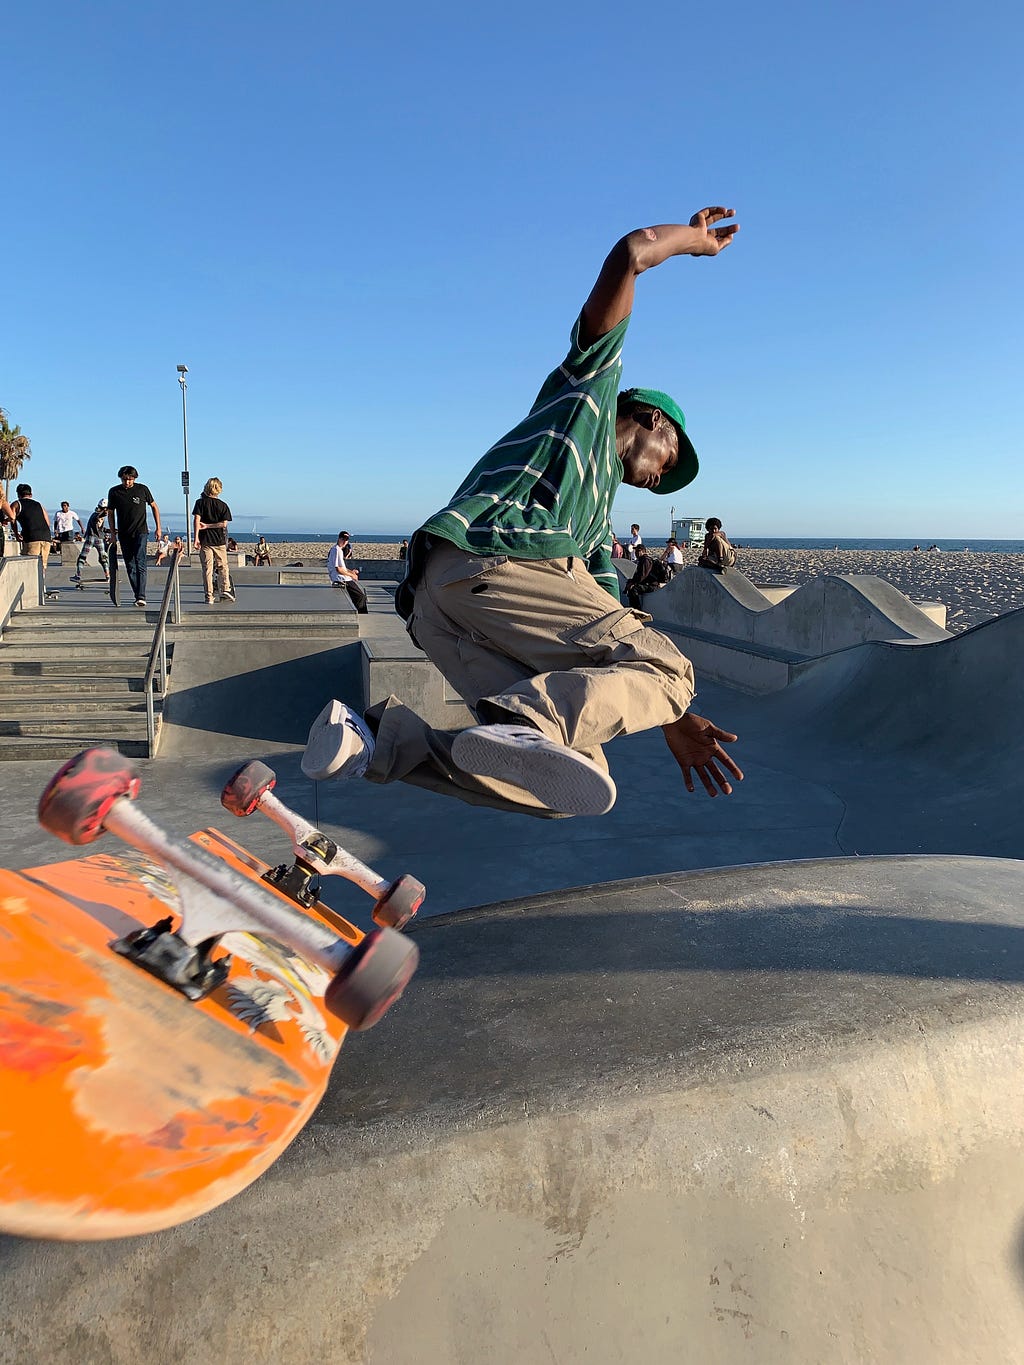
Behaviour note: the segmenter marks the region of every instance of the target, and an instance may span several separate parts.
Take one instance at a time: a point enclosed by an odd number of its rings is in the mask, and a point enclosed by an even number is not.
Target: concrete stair
[[[7,625],[0,648],[0,760],[67,759],[84,748],[99,744],[110,745],[126,756],[150,757],[144,681],[154,628],[155,612],[135,615],[111,607],[107,610],[59,611],[32,609],[16,614]],[[159,733],[162,698],[158,692],[154,697],[154,710]],[[174,642],[168,641],[169,662]]]

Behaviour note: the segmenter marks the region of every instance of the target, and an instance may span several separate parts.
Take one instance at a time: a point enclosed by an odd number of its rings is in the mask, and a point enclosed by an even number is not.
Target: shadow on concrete
[[[748,910],[683,911],[666,909],[637,915],[618,907],[604,914],[564,912],[558,915],[462,911],[432,918],[408,932],[431,934],[446,927],[458,931],[458,952],[449,951],[443,942],[433,954],[424,942],[417,982],[493,975],[497,963],[506,979],[633,972],[715,973],[831,973],[1001,983],[1024,983],[1024,927],[995,923],[937,921],[902,915],[863,914],[851,905],[837,904],[825,914],[811,906],[779,912]],[[585,892],[568,892],[566,902],[584,898]],[[542,935],[545,948],[542,956],[535,949]]]
[[[330,696],[359,698],[361,690],[360,647],[357,641],[314,653],[281,660],[241,672],[225,661],[225,676],[193,681],[185,669],[176,668],[171,679],[186,678],[184,685],[174,687],[168,696],[159,758],[175,758],[190,754],[210,755],[210,734],[224,740],[235,751],[237,738],[255,740],[265,744],[304,745],[311,721]],[[257,658],[262,644],[256,640],[248,646],[249,653]]]

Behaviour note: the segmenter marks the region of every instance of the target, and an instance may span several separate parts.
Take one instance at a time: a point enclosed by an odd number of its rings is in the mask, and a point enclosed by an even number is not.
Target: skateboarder
[[[478,804],[539,815],[604,813],[616,795],[600,746],[615,736],[659,726],[691,792],[695,774],[709,795],[728,794],[743,774],[721,746],[737,737],[688,710],[694,694],[692,665],[667,638],[646,625],[651,617],[618,603],[618,578],[610,560],[612,500],[620,482],[666,495],[692,482],[699,465],[680,409],[670,396],[654,389],[618,390],[624,341],[638,275],[676,255],[716,256],[730,244],[738,226],[727,208],[713,207],[697,212],[689,222],[637,229],[614,245],[573,329],[568,356],[546,381],[529,415],[480,460],[448,503],[416,532],[409,547],[409,572],[395,599],[412,637],[471,707],[481,724],[459,732],[435,731],[394,697],[371,708],[363,718],[339,701],[329,702],[311,728],[302,766],[309,777],[362,776],[379,783],[402,780]]]
[[[120,555],[135,597],[135,606],[142,608],[146,607],[148,525],[147,507],[152,508],[157,540],[161,535],[160,511],[148,487],[138,482],[138,470],[126,464],[117,471],[120,483],[109,490],[107,497],[107,518],[112,541],[116,532]]]
[[[104,525],[107,515],[107,499],[101,499],[87,521],[85,536],[77,561],[75,573],[71,577],[71,582],[80,583],[83,570],[86,566],[89,550],[95,547],[104,577],[104,581],[109,581],[108,561],[104,536]]]

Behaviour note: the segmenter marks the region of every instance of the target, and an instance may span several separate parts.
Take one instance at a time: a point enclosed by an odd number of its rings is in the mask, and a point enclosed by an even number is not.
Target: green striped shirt
[[[621,379],[621,352],[629,318],[585,350],[579,345],[580,320],[573,327],[567,359],[547,378],[528,416],[498,442],[476,464],[447,505],[426,522],[421,533],[450,541],[470,553],[530,559],[577,557],[618,602],[619,581],[611,560],[611,505],[623,475],[615,444],[616,401]]]

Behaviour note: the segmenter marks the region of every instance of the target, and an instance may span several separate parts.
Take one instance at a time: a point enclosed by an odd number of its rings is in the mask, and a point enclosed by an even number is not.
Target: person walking
[[[689,222],[637,229],[614,244],[573,329],[567,357],[549,376],[528,416],[484,455],[447,503],[412,536],[408,573],[395,596],[411,636],[475,713],[479,723],[459,732],[435,730],[393,696],[360,715],[338,700],[329,701],[311,727],[301,767],[314,780],[363,776],[377,784],[401,780],[475,804],[539,815],[604,813],[617,795],[600,746],[616,736],[659,726],[689,792],[697,779],[709,795],[730,794],[743,773],[722,746],[738,738],[690,710],[695,688],[692,666],[669,639],[649,626],[650,616],[621,605],[611,556],[611,504],[620,482],[660,494],[674,493],[694,480],[699,466],[680,406],[660,389],[619,389],[622,350],[639,275],[677,255],[716,256],[730,244],[737,229],[731,210],[718,206],[700,210]]]
[[[224,485],[218,477],[210,477],[204,486],[201,497],[197,499],[193,507],[193,538],[195,548],[199,551],[204,583],[206,605],[213,605],[215,601],[215,573],[219,581],[220,601],[235,602],[235,594],[230,574],[227,550],[227,528],[232,518],[229,506],[220,497]]]
[[[627,548],[627,555],[630,560],[637,561],[638,553],[643,546],[643,542],[639,524],[633,523],[630,528],[630,535]]]
[[[140,608],[146,608],[148,525],[147,509],[152,508],[157,540],[161,537],[160,511],[148,487],[138,482],[138,471],[134,466],[124,465],[117,471],[120,482],[109,490],[107,497],[107,519],[112,541],[116,535],[122,561],[135,597],[135,605]]]
[[[107,511],[107,499],[101,499],[86,524],[84,541],[77,560],[75,572],[71,577],[71,582],[80,583],[82,572],[87,562],[89,550],[95,548],[97,552],[100,566],[103,572],[105,581],[109,581],[109,570],[104,533]]]

